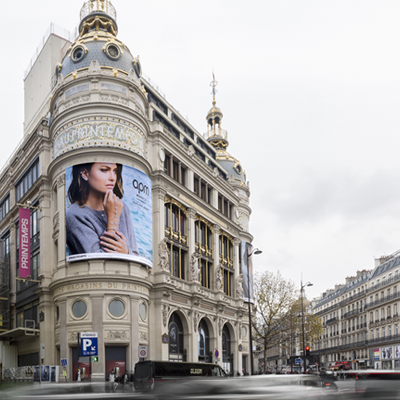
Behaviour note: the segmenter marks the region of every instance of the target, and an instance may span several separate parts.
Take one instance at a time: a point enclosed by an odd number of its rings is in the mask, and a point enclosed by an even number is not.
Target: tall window
[[[181,204],[171,199],[166,198],[165,209],[164,208],[165,216],[165,235],[168,240],[168,244],[170,251],[170,257],[171,275],[185,280],[187,276],[188,250],[187,227],[187,211]]]
[[[2,246],[4,251],[4,263],[0,265],[0,332],[2,332],[10,329],[9,297],[10,287],[10,247],[11,243],[9,230],[1,236],[2,243],[0,243],[0,246]]]
[[[183,166],[180,161],[179,161],[172,156],[168,155],[165,156],[164,165],[164,171],[172,178],[181,184],[185,185],[186,179],[186,167]]]
[[[17,203],[32,186],[35,182],[39,176],[39,158],[36,158],[33,162],[27,169],[22,176],[18,181],[15,186],[16,198]]]
[[[8,194],[0,203],[0,221],[4,218],[9,211],[10,209],[10,197]]]
[[[223,289],[226,295],[233,296],[234,274],[234,242],[232,237],[225,233],[221,233],[219,237],[220,265],[221,263],[223,270]]]
[[[199,266],[200,274],[200,282],[202,286],[206,287],[211,289],[213,284],[213,230],[212,226],[209,222],[205,220],[200,217],[196,217],[195,226],[195,247],[196,251],[200,254]]]
[[[224,325],[222,333],[222,355],[223,367],[226,371],[231,372],[231,365],[232,361],[231,354],[231,340],[229,331],[227,326],[225,325]]]

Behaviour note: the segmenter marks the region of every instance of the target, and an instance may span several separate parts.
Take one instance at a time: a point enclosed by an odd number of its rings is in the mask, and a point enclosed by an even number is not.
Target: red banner
[[[30,214],[30,210],[23,208],[19,208],[19,278],[26,278],[31,275],[31,265],[30,261],[31,257],[30,240],[31,233]]]

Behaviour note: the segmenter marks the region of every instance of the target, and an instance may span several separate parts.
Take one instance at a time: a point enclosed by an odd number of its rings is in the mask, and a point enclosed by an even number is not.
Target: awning
[[[2,339],[7,340],[24,336],[33,336],[41,334],[39,329],[28,328],[20,327],[18,328],[17,328],[0,333],[0,340]]]

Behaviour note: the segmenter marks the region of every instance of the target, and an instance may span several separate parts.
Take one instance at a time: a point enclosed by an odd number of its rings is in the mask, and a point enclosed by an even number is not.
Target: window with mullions
[[[170,250],[170,257],[171,275],[172,275],[181,279],[186,279],[187,275],[187,261],[188,255],[187,236],[186,232],[187,228],[187,212],[185,208],[177,202],[169,200],[165,204],[165,235],[168,240],[168,246]]]
[[[223,233],[219,237],[220,263],[223,269],[223,275],[224,293],[229,296],[233,296],[234,292],[234,245],[233,238]]]
[[[0,221],[4,218],[9,211],[10,209],[10,196],[8,195],[1,201],[0,206]]]
[[[202,286],[212,289],[213,282],[212,278],[213,264],[213,230],[211,225],[209,222],[199,218],[195,222],[195,247],[196,251],[200,256],[199,264],[200,276],[200,282]]]
[[[39,177],[39,159],[38,157],[24,173],[15,186],[16,198],[17,203],[32,186]]]

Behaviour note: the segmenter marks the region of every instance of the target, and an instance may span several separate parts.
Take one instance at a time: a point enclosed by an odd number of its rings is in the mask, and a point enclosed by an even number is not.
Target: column
[[[220,253],[219,246],[219,238],[220,226],[214,223],[213,228],[213,240],[214,266],[212,281],[213,283],[212,287],[215,291],[214,283],[215,279],[215,271],[217,267],[219,264]]]
[[[171,154],[170,159],[170,175],[173,179],[173,157]]]
[[[66,233],[64,228],[66,223],[65,218],[65,198],[64,194],[65,182],[65,175],[63,174],[57,178],[57,208],[59,224],[58,243],[57,247],[58,251],[57,256],[57,264],[64,263],[66,256],[66,245],[65,247],[66,239]]]
[[[208,194],[208,183],[206,183],[205,186],[205,200],[208,204],[209,201]]]
[[[153,191],[153,222],[156,221],[153,225],[154,229],[153,234],[153,239],[155,242],[155,246],[152,246],[155,250],[153,254],[153,265],[156,271],[159,260],[158,249],[159,243],[164,239],[165,235],[164,229],[165,227],[165,210],[164,208],[166,191],[158,187],[157,189]]]
[[[103,295],[95,295],[91,297],[92,305],[92,328],[93,332],[97,332],[98,336],[98,362],[91,363],[92,373],[92,382],[105,382],[105,368],[106,364],[105,355],[105,350],[103,332]]]
[[[182,164],[179,160],[178,167],[178,181],[181,185],[182,183]]]
[[[194,173],[192,169],[187,168],[186,178],[187,180],[186,185],[185,185],[190,191],[194,192]]]
[[[67,325],[66,327],[67,319],[67,298],[61,298],[58,303],[59,310],[60,332],[60,358],[62,359],[64,358],[68,360],[68,364],[66,368],[67,376],[68,381],[72,381],[72,368],[73,364],[72,360],[68,356],[68,346]],[[60,377],[60,382],[62,382],[62,366],[59,373]],[[60,360],[57,361],[60,362]]]
[[[189,208],[188,211],[188,234],[189,258],[188,256],[190,262],[191,255],[195,252],[195,220],[196,210],[193,208]]]

